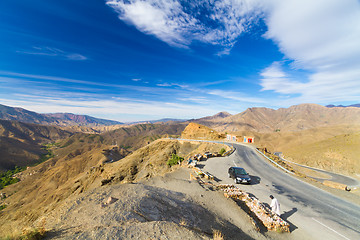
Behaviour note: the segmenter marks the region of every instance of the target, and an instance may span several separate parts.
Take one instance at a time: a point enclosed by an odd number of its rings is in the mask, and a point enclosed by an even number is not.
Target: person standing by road
[[[272,210],[272,212],[273,212],[279,216],[280,216],[280,205],[277,199],[272,195],[268,196],[271,198],[269,199],[272,199],[270,206]]]

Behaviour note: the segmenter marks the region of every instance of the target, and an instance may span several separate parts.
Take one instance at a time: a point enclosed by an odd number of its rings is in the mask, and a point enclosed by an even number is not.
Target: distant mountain
[[[184,122],[188,121],[187,119],[183,119],[167,118],[162,118],[164,119],[155,120],[151,120],[143,121],[133,122],[127,123],[128,125],[141,124],[152,124],[156,123],[171,124]]]
[[[0,104],[0,119],[7,120],[14,120],[27,123],[32,123],[45,125],[68,126],[93,126],[104,125],[106,126],[118,124],[123,124],[123,123],[115,121],[96,118],[85,115],[77,115],[70,113],[61,113],[45,114],[41,114],[34,112],[21,108],[11,107]]]
[[[220,112],[212,116],[204,117],[199,119],[201,122],[201,120],[205,121],[210,120],[216,120],[221,119],[232,116],[230,113],[223,111],[224,112]]]
[[[339,107],[356,107],[360,108],[360,104],[353,104],[351,105],[346,106],[342,105],[336,105],[338,106],[334,105],[327,105],[326,107],[330,108]]]
[[[54,118],[41,114],[23,109],[24,108],[11,107],[3,105],[0,104],[0,119],[7,120],[14,120],[22,122],[40,124],[46,124],[44,125],[52,124],[56,124],[57,120]]]
[[[199,124],[205,125],[210,124],[214,122],[220,122],[225,118],[233,116],[229,113],[224,111],[211,116],[203,117],[204,118],[190,120],[191,122],[195,122]]]
[[[76,123],[80,125],[107,125],[105,126],[124,124],[121,122],[97,118],[85,115],[78,115],[70,113],[51,113],[49,114],[42,114],[59,120],[60,120],[71,123]]]
[[[218,131],[228,132],[247,131],[263,132],[286,131],[298,131],[317,127],[352,124],[360,124],[360,108],[330,108],[315,104],[301,104],[285,108],[281,108],[277,110],[266,108],[250,108],[241,113],[222,118],[205,119],[203,118],[192,121],[212,128]]]

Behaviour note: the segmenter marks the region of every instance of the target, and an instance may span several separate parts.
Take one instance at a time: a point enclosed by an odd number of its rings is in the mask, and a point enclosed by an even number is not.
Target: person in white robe
[[[277,199],[272,195],[270,195],[270,197],[272,200],[270,206],[272,210],[272,212],[273,212],[279,216],[280,216],[280,205]]]

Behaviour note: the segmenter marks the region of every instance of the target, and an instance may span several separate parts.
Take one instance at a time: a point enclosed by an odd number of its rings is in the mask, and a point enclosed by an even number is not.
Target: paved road
[[[242,189],[255,195],[261,202],[270,203],[269,195],[272,194],[278,199],[281,205],[282,217],[290,223],[292,232],[288,237],[291,239],[324,239],[328,240],[343,239],[360,239],[360,206],[347,202],[309,184],[303,182],[271,165],[252,148],[239,144],[234,144],[236,150],[231,156],[222,158],[211,158],[201,163],[204,169],[218,178],[218,181],[222,183],[233,183],[233,180],[229,179],[227,173],[227,169],[231,166],[240,166],[245,168],[250,174],[254,180],[253,184],[249,185],[237,185]]]
[[[334,173],[327,171],[311,167],[299,164],[285,159],[281,157],[281,153],[279,152],[273,154],[277,155],[281,159],[286,162],[289,162],[298,166],[316,171],[322,173],[324,173],[330,177],[325,179],[323,178],[319,178],[308,176],[320,182],[322,182],[326,180],[329,180],[347,185],[350,188],[352,188],[360,186],[360,182],[357,180],[353,178],[339,174]]]

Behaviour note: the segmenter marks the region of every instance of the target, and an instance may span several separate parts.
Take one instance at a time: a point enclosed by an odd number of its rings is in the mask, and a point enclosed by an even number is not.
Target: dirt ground
[[[185,168],[180,168],[173,172],[136,183],[132,183],[107,185],[82,194],[76,197],[68,199],[61,207],[45,216],[48,232],[47,239],[173,239],[213,239],[214,232],[219,231],[224,239],[295,239],[289,234],[271,232],[260,232],[256,231],[249,217],[233,200],[225,198],[222,192],[217,191],[210,187],[201,185],[196,181],[189,179],[191,169]],[[111,196],[114,203],[106,204]],[[36,223],[41,224],[42,218]]]

